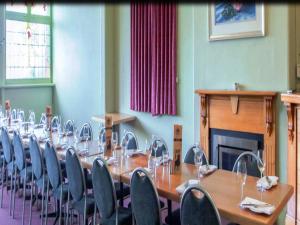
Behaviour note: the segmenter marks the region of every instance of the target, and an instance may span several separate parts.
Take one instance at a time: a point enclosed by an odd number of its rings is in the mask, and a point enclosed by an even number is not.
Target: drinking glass
[[[29,112],[29,119],[30,129],[30,133],[33,134],[34,132],[35,117],[35,113],[31,110]]]
[[[90,135],[88,127],[84,127],[83,130],[83,139],[85,140],[84,149],[84,150],[88,151],[88,146],[89,148],[88,144],[88,141],[90,137]]]
[[[260,172],[261,178],[263,177],[263,174],[265,170],[266,164],[264,160],[263,159],[263,152],[262,150],[258,150],[257,155],[258,162],[257,163],[258,168]],[[265,189],[263,185],[262,184],[259,188],[260,191],[263,192],[265,191]]]
[[[118,133],[116,132],[112,132],[111,143],[112,144],[113,156],[116,157],[116,149],[118,142]]]
[[[203,156],[203,152],[198,148],[194,148],[194,164],[196,165],[198,172],[198,178],[204,177],[203,176],[201,172],[201,169]]]
[[[163,165],[166,166],[169,164],[169,151],[166,149],[164,149],[162,153],[162,157]]]
[[[102,155],[103,153],[104,155],[105,147],[105,140],[104,142],[103,137],[104,133],[100,134],[99,135],[98,143],[99,151]]]
[[[125,129],[124,131],[123,134],[124,132],[123,138],[121,143],[121,147],[123,152],[123,155],[129,156],[127,154],[127,152],[128,138],[126,134],[126,133]]]
[[[244,186],[246,182],[247,176],[247,170],[246,161],[242,159],[243,160],[239,160],[237,164],[237,169],[236,173],[239,183],[240,181],[241,187],[241,202],[243,198],[243,192]]]

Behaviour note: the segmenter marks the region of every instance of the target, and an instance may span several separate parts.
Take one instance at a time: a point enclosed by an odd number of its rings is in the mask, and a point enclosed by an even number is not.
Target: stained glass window
[[[26,13],[21,13],[21,6],[16,7],[8,4],[6,8],[6,80],[15,79],[49,79],[51,76],[51,30],[50,9],[45,5],[26,6],[27,8]]]

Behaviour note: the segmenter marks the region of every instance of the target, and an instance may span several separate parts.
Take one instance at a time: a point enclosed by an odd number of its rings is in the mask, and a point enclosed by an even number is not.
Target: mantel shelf
[[[300,104],[300,93],[286,94],[288,93],[282,93],[281,96],[281,101],[289,103],[298,104]]]
[[[196,94],[201,95],[221,95],[238,96],[276,96],[276,92],[270,91],[255,91],[237,90],[239,91],[231,90],[209,90],[199,89],[195,91]]]

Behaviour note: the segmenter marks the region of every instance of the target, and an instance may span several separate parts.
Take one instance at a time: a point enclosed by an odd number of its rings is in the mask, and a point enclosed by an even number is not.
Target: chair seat
[[[123,194],[121,193],[120,182],[114,182],[116,193],[116,194],[118,200],[122,198],[122,196],[124,197],[130,194],[130,187],[128,185],[124,184],[123,185]]]
[[[10,161],[12,162],[9,162],[6,166],[8,173],[8,175],[13,175],[14,173],[14,165],[15,167],[14,161]]]
[[[85,198],[86,198],[86,214],[88,215],[92,215],[94,213],[94,209],[95,203],[93,195],[89,194],[91,195],[88,195],[88,196],[81,199],[81,200],[74,203],[72,203],[72,207],[77,210],[80,214],[84,214],[84,210]]]
[[[162,200],[159,200],[161,209],[164,208],[165,204]],[[128,203],[128,208],[131,208],[131,202]]]
[[[22,179],[26,179],[27,183],[29,181],[31,181],[32,171],[32,166],[28,166],[25,171],[25,167],[24,169],[20,171],[20,176]]]
[[[44,191],[46,191],[46,188],[48,179],[47,175],[43,175],[42,177],[36,180],[36,184],[38,188],[42,189],[43,187],[43,177],[44,179]]]
[[[180,219],[180,210],[179,208],[175,210],[172,212],[172,224],[175,225],[179,225],[181,224]],[[170,224],[169,221],[169,216],[166,216],[165,221],[166,224]]]
[[[119,207],[118,210],[118,225],[131,225],[132,223],[132,214],[131,209],[122,207]],[[101,221],[101,225],[115,225],[116,223],[116,213],[115,213],[109,218],[105,218],[107,219],[102,218]]]
[[[62,202],[66,202],[68,198],[68,184],[63,184],[61,189],[61,184],[59,187],[52,191],[52,193],[53,197],[59,200],[60,198],[61,190],[62,188]],[[71,198],[71,195],[70,196]]]

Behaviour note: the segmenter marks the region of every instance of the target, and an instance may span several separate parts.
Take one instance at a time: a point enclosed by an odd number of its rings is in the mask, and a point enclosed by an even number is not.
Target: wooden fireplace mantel
[[[268,91],[251,91],[217,90],[207,90],[201,89],[194,92],[200,96],[200,139],[201,146],[209,158],[209,132],[210,128],[244,132],[252,133],[263,134],[264,138],[264,157],[266,161],[266,174],[271,175],[275,175],[275,165],[276,159],[275,155],[276,151],[276,131],[275,126],[276,92]]]
[[[300,126],[300,93],[296,93],[290,94],[283,93],[281,96],[281,100],[286,108],[287,114],[287,126],[288,138],[287,161],[287,169],[288,183],[294,187],[294,194],[290,200],[288,204],[287,211],[286,224],[300,224],[300,206],[299,202],[300,184],[299,185],[300,177],[300,172],[299,174],[300,165],[299,161],[300,147],[299,140],[300,142],[300,134],[299,130]]]

